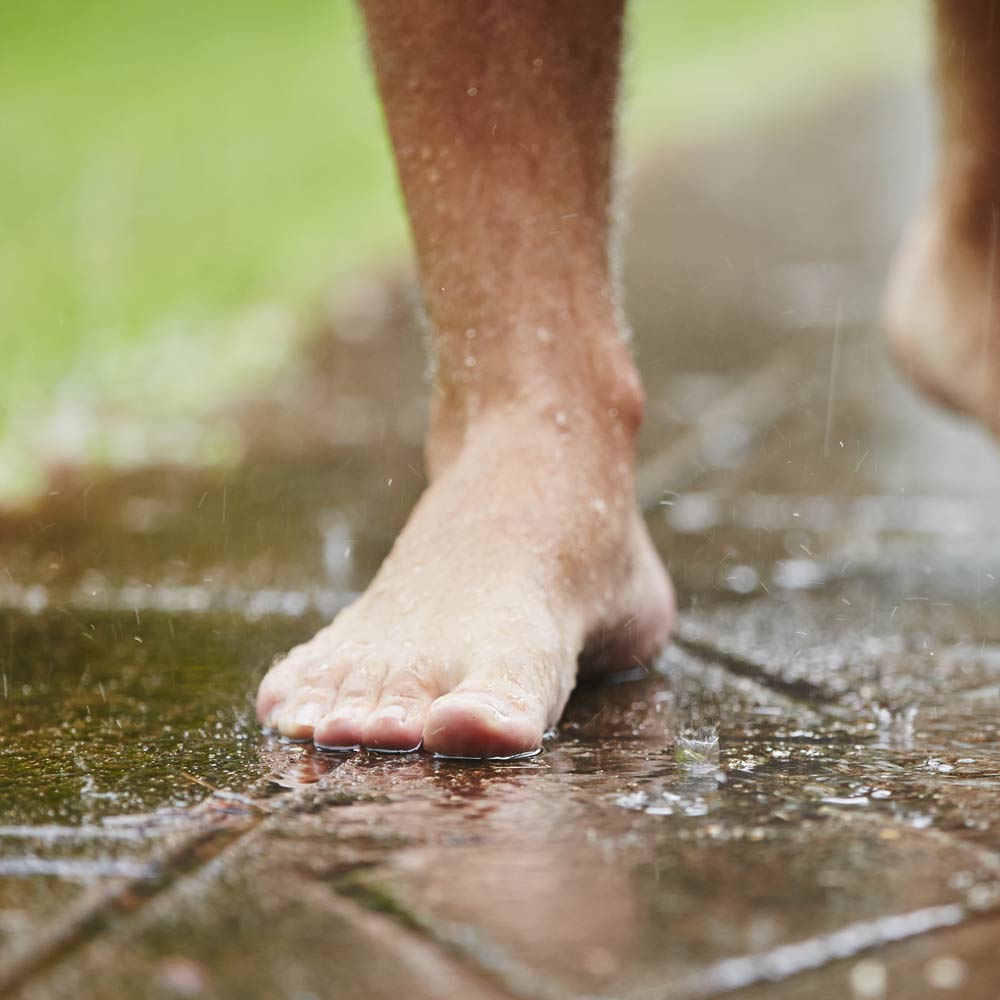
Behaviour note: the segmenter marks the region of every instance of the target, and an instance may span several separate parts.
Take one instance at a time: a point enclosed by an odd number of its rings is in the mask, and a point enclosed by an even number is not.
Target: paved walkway
[[[628,275],[640,357],[651,393],[641,483],[650,525],[678,583],[684,610],[677,641],[654,674],[578,691],[557,737],[533,760],[480,766],[413,757],[326,754],[261,738],[251,718],[249,693],[271,656],[309,633],[369,578],[420,486],[421,361],[402,290],[361,287],[314,361],[268,397],[224,415],[254,437],[247,463],[226,473],[154,469],[91,484],[69,474],[38,512],[0,521],[0,989],[28,998],[132,996],[601,998],[998,997],[1000,920],[1000,456],[980,432],[922,406],[888,368],[872,323],[887,255],[926,169],[927,125],[919,94],[860,94],[810,119],[666,157],[638,175]]]

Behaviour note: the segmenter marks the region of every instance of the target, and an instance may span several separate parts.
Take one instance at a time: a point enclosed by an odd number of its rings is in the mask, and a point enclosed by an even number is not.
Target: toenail
[[[325,717],[324,722],[340,724],[346,723],[351,724],[355,722],[356,716],[355,710],[351,708],[343,707],[333,711]]]
[[[401,724],[406,721],[407,714],[403,706],[399,705],[389,705],[379,710],[375,717],[375,721],[380,721],[395,722]]]
[[[339,742],[335,744],[324,742],[322,746],[350,747],[359,745],[360,733],[360,725],[355,710],[348,708],[342,708],[322,717],[315,726],[315,731],[319,733],[321,740],[332,735]]]
[[[469,721],[477,721],[499,731],[506,729],[514,722],[515,717],[525,714],[523,710],[505,699],[484,691],[469,691],[454,692],[435,703],[447,712],[443,718],[436,718],[437,713],[432,709],[430,725],[425,729],[425,737],[433,738],[451,729],[456,724],[451,712],[457,709],[463,713]]]
[[[296,725],[307,727],[314,727],[321,716],[323,711],[323,703],[313,700],[303,703],[295,713],[294,720]]]
[[[461,696],[461,700],[472,707],[476,711],[482,711],[491,714],[496,722],[505,723],[511,721],[514,712],[513,707],[510,703],[485,692],[481,693],[469,691],[467,692],[456,692],[456,696]]]

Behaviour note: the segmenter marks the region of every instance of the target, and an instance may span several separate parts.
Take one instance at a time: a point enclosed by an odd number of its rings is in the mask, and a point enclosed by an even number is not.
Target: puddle
[[[183,807],[204,799],[212,787],[242,793],[269,772],[288,770],[284,780],[292,783],[301,748],[280,746],[262,735],[251,711],[256,682],[271,657],[308,634],[315,622],[277,618],[251,622],[230,616],[79,612],[52,610],[36,616],[8,612],[1,615],[3,696],[0,700],[0,816],[5,827],[38,824],[92,824],[108,817]]]

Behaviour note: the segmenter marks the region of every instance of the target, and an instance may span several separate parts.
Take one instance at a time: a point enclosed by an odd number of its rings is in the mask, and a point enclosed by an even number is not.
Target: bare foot
[[[896,257],[885,298],[885,324],[888,342],[898,365],[920,388],[939,403],[982,421],[995,434],[1000,435],[1000,259],[997,254],[997,242],[1000,237],[1000,206],[987,196],[976,196],[976,183],[944,183],[926,211],[912,226]]]
[[[465,434],[465,442],[428,488],[368,591],[330,625],[271,669],[260,686],[257,715],[284,735],[330,747],[364,747],[402,751],[423,747],[441,755],[502,758],[538,749],[545,731],[556,723],[575,684],[579,659],[582,669],[622,669],[651,659],[667,640],[674,615],[672,588],[633,502],[631,440],[599,425],[614,420],[560,412],[541,416],[497,412]]]

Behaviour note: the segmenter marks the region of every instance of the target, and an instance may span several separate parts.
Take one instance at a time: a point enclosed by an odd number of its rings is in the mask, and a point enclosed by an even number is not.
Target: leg
[[[886,296],[886,323],[890,344],[902,368],[931,395],[952,408],[969,413],[1000,435],[1000,259],[996,253],[1000,230],[1000,10],[994,0],[936,0],[937,55],[942,121],[941,150],[936,186],[929,203],[900,249]]]
[[[633,447],[642,409],[642,390],[628,351],[609,255],[613,138],[623,0],[363,0],[372,52],[414,238],[437,364],[427,456],[431,483],[370,587],[358,601],[264,678],[257,712],[285,734],[326,745],[410,750],[420,743],[436,753],[499,757],[534,750],[562,712],[581,664],[595,668],[621,667],[654,656],[668,636],[673,614],[672,591],[635,507]]]

